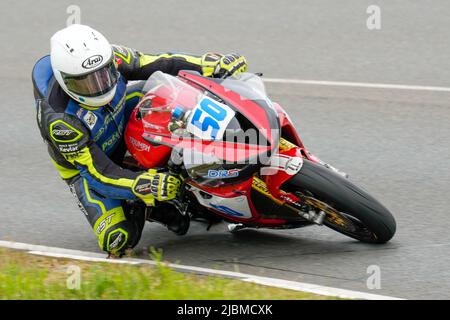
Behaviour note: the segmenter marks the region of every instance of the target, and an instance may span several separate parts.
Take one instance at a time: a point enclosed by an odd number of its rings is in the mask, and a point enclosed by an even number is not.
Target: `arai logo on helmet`
[[[100,65],[103,60],[103,57],[100,55],[95,55],[88,58],[82,63],[82,67],[86,69],[91,69],[99,65]]]

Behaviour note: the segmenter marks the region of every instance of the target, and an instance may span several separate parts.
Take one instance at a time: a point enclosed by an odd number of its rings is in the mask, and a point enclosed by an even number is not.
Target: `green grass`
[[[101,263],[95,263],[64,259],[59,259],[32,255],[18,251],[6,249],[0,249],[0,299],[122,299],[252,299],[334,299],[329,297],[253,284],[240,281],[208,276],[200,276],[176,272],[160,263],[156,267]],[[69,266],[78,266],[81,271],[80,289],[68,289],[67,284]],[[160,257],[159,253],[154,253],[153,258],[158,261]]]

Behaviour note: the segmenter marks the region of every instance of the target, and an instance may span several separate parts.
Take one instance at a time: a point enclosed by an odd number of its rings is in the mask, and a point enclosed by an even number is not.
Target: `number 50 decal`
[[[226,105],[213,100],[207,97],[203,97],[193,111],[186,129],[199,138],[209,140],[221,140],[228,125],[231,120],[235,115],[235,111]]]

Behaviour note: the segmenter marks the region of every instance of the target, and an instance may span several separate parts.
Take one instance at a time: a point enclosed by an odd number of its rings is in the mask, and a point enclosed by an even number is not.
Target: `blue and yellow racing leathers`
[[[137,245],[145,221],[143,210],[131,210],[132,206],[128,206],[126,200],[137,200],[136,196],[132,191],[132,185],[141,173],[125,169],[120,166],[126,151],[123,136],[125,127],[132,110],[142,96],[140,83],[127,87],[128,80],[146,80],[155,70],[175,75],[181,70],[195,70],[207,76],[212,75],[217,64],[217,55],[209,54],[198,56],[170,53],[155,55],[145,54],[123,46],[113,46],[116,65],[120,74],[115,95],[110,104],[97,108],[91,108],[72,99],[65,93],[54,78],[49,56],[42,57],[34,67],[32,74],[37,110],[37,121],[42,136],[47,145],[51,160],[78,200],[80,208],[88,220],[98,238],[99,246],[105,251],[112,253],[121,253],[125,249]]]

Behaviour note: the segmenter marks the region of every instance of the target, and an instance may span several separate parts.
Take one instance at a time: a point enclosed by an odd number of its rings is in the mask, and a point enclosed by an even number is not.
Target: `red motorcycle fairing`
[[[252,177],[235,185],[225,185],[217,187],[210,187],[202,185],[199,185],[192,181],[189,182],[189,185],[198,190],[193,192],[197,198],[197,201],[201,204],[217,214],[236,223],[242,223],[258,225],[263,225],[269,227],[276,227],[286,224],[287,219],[271,218],[266,216],[258,211],[255,206],[252,196],[252,192],[259,189],[255,185],[254,177]],[[240,203],[240,212],[229,208],[233,206],[229,204],[231,203],[239,201],[244,201],[245,200],[248,205],[249,215],[246,215],[246,212],[241,209],[246,207]],[[215,206],[216,202],[224,205],[222,206]],[[279,200],[279,204],[283,206],[284,202]],[[271,201],[276,200],[272,198]]]
[[[231,226],[230,231],[246,227],[263,228],[298,228],[314,224],[325,225],[338,232],[367,243],[385,243],[391,239],[396,229],[395,220],[390,212],[374,198],[348,180],[343,173],[310,154],[303,145],[292,122],[282,108],[268,99],[261,79],[255,75],[244,73],[240,76],[223,79],[206,78],[191,72],[180,72],[178,78],[159,72],[155,72],[147,81],[144,89],[147,93],[134,110],[125,132],[125,139],[130,152],[143,168],[164,167],[173,151],[171,167],[182,171],[185,181],[179,197],[171,203],[179,210],[201,218],[208,219],[208,212],[240,225]],[[263,134],[266,138],[236,143],[234,138],[225,134],[226,130],[234,130],[243,133],[254,130]],[[251,162],[259,152],[262,145],[267,161]],[[199,154],[204,157],[200,160],[188,157]],[[233,158],[237,150],[243,151],[239,158]],[[238,160],[247,160],[243,164]]]
[[[281,186],[287,181],[292,178],[293,174],[287,171],[288,168],[284,168],[277,170],[272,174],[263,176],[265,182],[270,192],[275,198],[280,199],[287,201],[297,202],[301,199],[292,194],[280,191]],[[296,158],[303,159],[301,149],[297,147],[292,147],[291,149],[285,150],[280,150],[279,155],[284,155],[291,160]],[[292,169],[295,175],[301,168],[302,161],[301,159],[299,166]],[[290,164],[288,159],[287,166],[291,165]]]
[[[203,88],[211,92],[237,110],[254,124],[256,128],[278,128],[278,131],[284,131],[294,140],[287,146],[279,143],[279,136],[274,138],[272,130],[265,130],[263,133],[270,145],[264,148],[247,144],[232,143],[225,141],[205,141],[173,135],[168,128],[171,120],[171,111],[175,105],[168,106],[164,96],[168,96],[167,87],[160,87],[151,94],[145,95],[133,112],[128,123],[125,134],[128,150],[143,168],[162,167],[166,165],[171,153],[172,147],[193,148],[202,153],[209,152],[214,154],[220,159],[231,161],[242,160],[233,158],[236,154],[244,155],[247,159],[258,154],[262,151],[282,154],[288,157],[300,157],[307,153],[291,122],[283,110],[278,104],[273,104],[278,115],[276,124],[273,123],[274,119],[269,119],[263,106],[248,99],[244,99],[238,94],[207,78],[188,72],[180,72],[179,77],[184,81],[195,88]],[[282,169],[262,177],[262,181],[252,176],[246,178],[242,177],[234,183],[220,186],[210,186],[203,184],[199,184],[192,180],[188,182],[199,202],[210,210],[232,221],[250,223],[256,225],[277,227],[286,224],[287,220],[275,217],[275,211],[286,211],[288,215],[296,215],[292,210],[286,209],[285,204],[299,199],[294,196],[280,191],[280,186],[292,176]],[[180,90],[175,102],[187,107],[196,105],[195,96],[188,90]],[[256,208],[263,198],[276,203],[264,212]],[[144,114],[140,111],[143,106],[150,109],[167,108],[167,112],[151,112]],[[241,203],[241,210],[234,209],[232,204]],[[200,143],[193,143],[193,139]]]
[[[220,98],[229,103],[232,107],[237,108],[240,113],[253,123],[255,127],[260,129],[272,148],[276,147],[277,139],[273,135],[273,130],[262,130],[265,129],[273,128],[274,124],[270,122],[267,112],[262,106],[249,99],[245,99],[237,93],[227,89],[218,83],[214,82],[211,78],[207,78],[190,72],[180,71],[179,76],[187,81],[202,87],[212,92]],[[279,123],[277,123],[277,129],[279,129]]]
[[[143,139],[144,129],[143,123],[139,118],[139,109],[135,108],[132,113],[125,131],[125,140],[128,150],[133,157],[143,168],[147,169],[157,167],[162,167],[166,166],[170,156],[172,148],[161,144],[153,144]],[[161,118],[161,122],[165,122],[165,120]]]

